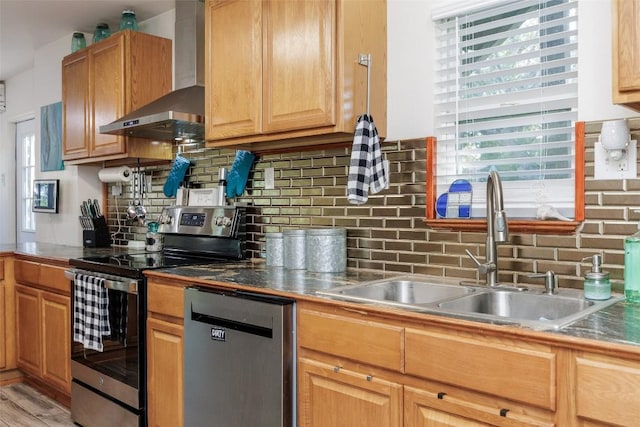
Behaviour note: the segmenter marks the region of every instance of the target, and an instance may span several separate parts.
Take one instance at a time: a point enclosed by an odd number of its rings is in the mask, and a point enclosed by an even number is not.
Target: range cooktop
[[[147,269],[170,268],[189,265],[206,264],[226,262],[230,260],[199,257],[179,256],[158,252],[144,252],[146,253],[122,254],[107,256],[99,256],[78,258],[70,260],[70,264],[75,267],[82,269],[110,274],[132,277],[142,277],[142,271]]]

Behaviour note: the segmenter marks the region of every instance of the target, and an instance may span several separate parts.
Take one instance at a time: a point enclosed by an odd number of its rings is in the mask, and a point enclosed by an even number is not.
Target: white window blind
[[[497,170],[502,178],[505,208],[509,217],[534,218],[538,205],[547,204],[557,207],[564,216],[574,217],[575,145],[574,124],[577,118],[577,2],[573,0],[537,1],[527,0],[494,4],[490,7],[440,19],[435,22],[437,42],[436,47],[435,122],[437,142],[437,195],[444,194],[455,179],[469,179],[473,188],[471,217],[485,216],[486,178],[491,170]]]

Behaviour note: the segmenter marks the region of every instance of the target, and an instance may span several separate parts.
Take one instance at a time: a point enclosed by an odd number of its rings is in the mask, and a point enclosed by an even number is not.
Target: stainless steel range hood
[[[176,0],[175,17],[175,84],[176,90],[106,125],[100,126],[100,133],[139,137],[161,141],[204,140],[204,0]]]

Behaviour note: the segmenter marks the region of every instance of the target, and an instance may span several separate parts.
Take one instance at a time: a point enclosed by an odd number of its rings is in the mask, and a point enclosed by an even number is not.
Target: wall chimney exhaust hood
[[[174,48],[175,64],[175,84],[176,90],[106,125],[100,126],[100,133],[145,138],[160,141],[170,141],[183,142],[204,140],[204,0],[176,0],[175,15],[175,44]]]

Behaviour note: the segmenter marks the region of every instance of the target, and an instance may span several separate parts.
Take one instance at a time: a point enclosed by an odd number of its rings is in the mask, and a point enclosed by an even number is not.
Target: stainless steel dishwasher
[[[190,427],[250,427],[293,426],[295,418],[295,394],[294,335],[295,331],[294,300],[242,291],[226,291],[200,287],[187,287],[185,293],[184,350],[184,425]]]

